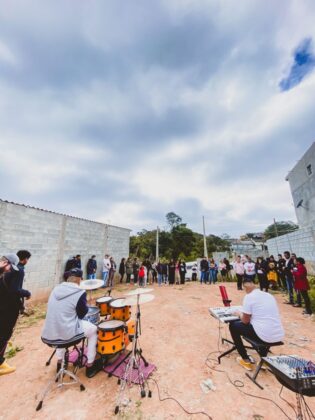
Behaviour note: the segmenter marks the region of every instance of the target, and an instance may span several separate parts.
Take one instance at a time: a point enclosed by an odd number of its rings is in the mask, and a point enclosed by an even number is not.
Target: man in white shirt
[[[256,341],[266,343],[274,343],[282,340],[284,336],[284,332],[275,298],[270,294],[256,289],[253,279],[249,277],[245,277],[243,285],[246,292],[243,302],[242,312],[235,313],[241,318],[229,324],[231,336],[238,352],[241,357],[237,358],[239,364],[248,370],[252,370],[252,366],[251,361],[247,353],[242,340],[242,336],[254,339]],[[260,354],[265,357],[266,354]]]
[[[107,286],[108,277],[109,271],[111,267],[111,265],[110,258],[108,254],[105,254],[105,258],[103,260],[103,267],[102,271],[104,284],[103,283],[103,288]]]

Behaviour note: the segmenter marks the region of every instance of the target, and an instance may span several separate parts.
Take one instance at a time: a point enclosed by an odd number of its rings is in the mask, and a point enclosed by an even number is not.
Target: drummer
[[[88,338],[87,353],[86,376],[90,378],[96,375],[101,369],[101,359],[95,360],[97,339],[97,327],[89,321],[83,320],[88,311],[86,292],[79,287],[80,282],[83,274],[82,270],[75,268],[70,270],[67,282],[63,282],[55,287],[51,293],[49,298],[45,323],[42,333],[42,337],[53,344],[58,341],[69,341],[74,339],[83,333]],[[63,349],[57,349],[56,353],[58,358],[57,366],[57,370],[60,369],[65,350]]]

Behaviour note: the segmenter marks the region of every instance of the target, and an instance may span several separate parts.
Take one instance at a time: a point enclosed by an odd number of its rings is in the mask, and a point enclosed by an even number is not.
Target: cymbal
[[[81,281],[80,286],[78,286],[82,289],[87,290],[94,290],[99,288],[102,287],[104,282],[102,280],[94,279],[88,279],[90,280],[85,280]]]
[[[125,299],[124,300],[124,304],[128,306],[134,306],[138,304],[136,303],[142,304],[147,303],[151,301],[155,298],[155,296],[151,294],[143,294],[136,296],[136,295],[128,297]]]
[[[127,296],[131,296],[138,295],[151,292],[154,290],[152,289],[142,288],[138,288],[136,289],[135,289],[131,291],[126,294]]]

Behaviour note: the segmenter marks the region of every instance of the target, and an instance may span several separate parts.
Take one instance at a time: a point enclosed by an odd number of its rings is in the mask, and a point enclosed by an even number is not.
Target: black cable
[[[208,365],[208,360],[214,361],[218,364],[219,364],[217,360],[208,357],[211,355],[211,354],[221,352],[219,351],[220,350],[216,351],[210,352],[205,360],[205,365],[211,369],[218,372],[225,373],[229,381],[238,391],[247,396],[272,402],[276,407],[278,407],[281,412],[290,420],[292,420],[285,412],[274,400],[264,397],[262,397],[248,393],[240,389],[241,388],[245,387],[245,383],[240,380],[238,380],[232,381],[230,377],[226,371],[217,369]],[[220,329],[220,323],[219,326],[219,338],[221,333]],[[219,345],[218,348],[219,349]]]
[[[186,414],[191,415],[196,415],[201,414],[205,416],[210,420],[213,420],[213,418],[205,412],[204,411],[194,412],[190,412],[183,407],[182,405],[176,398],[172,397],[167,397],[161,398],[160,391],[158,383],[155,379],[151,378],[150,380],[154,382],[157,388],[158,392],[159,401],[162,402],[166,401],[167,400],[171,400],[176,402]]]
[[[280,390],[279,395],[280,399],[281,399],[287,403],[293,410],[295,414],[296,418],[297,416],[297,411],[296,411],[294,406],[284,398],[282,396],[282,394],[281,396],[284,387],[282,386]]]

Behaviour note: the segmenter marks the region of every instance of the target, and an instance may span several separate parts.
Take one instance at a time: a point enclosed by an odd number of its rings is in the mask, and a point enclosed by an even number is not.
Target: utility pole
[[[156,238],[156,264],[159,260],[159,228],[157,225]]]
[[[274,225],[276,236],[275,240],[277,252],[278,255],[279,253],[279,252],[277,240],[276,238],[278,237],[278,232],[275,218],[272,220],[274,221]]]
[[[205,227],[205,223],[204,216],[202,216],[203,220],[203,230],[204,246],[204,255],[207,259],[208,257],[207,245],[206,240]]]

